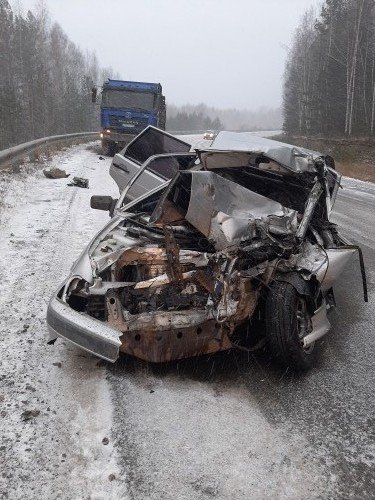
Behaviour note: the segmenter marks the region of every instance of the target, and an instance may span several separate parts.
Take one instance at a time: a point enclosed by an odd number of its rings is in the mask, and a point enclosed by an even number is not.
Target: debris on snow
[[[70,186],[74,186],[84,188],[88,188],[89,186],[89,180],[85,178],[75,177],[74,176],[72,182],[67,185]]]
[[[35,417],[37,417],[40,413],[40,411],[38,410],[26,410],[22,412],[21,417],[24,421],[26,421],[30,420]]]
[[[67,174],[65,170],[60,169],[56,167],[52,167],[52,168],[42,170],[45,176],[46,177],[52,179],[56,179],[69,177],[70,174]]]

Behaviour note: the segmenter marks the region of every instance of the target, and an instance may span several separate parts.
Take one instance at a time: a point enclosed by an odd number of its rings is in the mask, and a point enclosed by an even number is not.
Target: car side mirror
[[[117,199],[113,199],[111,196],[107,196],[95,195],[91,197],[90,202],[90,207],[94,209],[108,211],[110,212],[110,215],[112,215],[116,204],[117,203]]]

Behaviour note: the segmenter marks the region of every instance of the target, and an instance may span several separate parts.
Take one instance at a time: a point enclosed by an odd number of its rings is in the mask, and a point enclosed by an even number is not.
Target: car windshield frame
[[[191,161],[193,161],[193,156],[196,155],[194,152],[189,152],[185,153],[169,153],[151,156],[143,163],[141,167],[129,181],[123,190],[116,204],[115,210],[122,210],[128,204],[123,204],[129,191],[137,179],[147,170],[149,165],[155,160],[164,158],[166,159],[175,157],[176,158],[187,157],[185,158],[191,157]],[[151,174],[159,178],[163,182],[163,186],[168,184],[173,179],[166,179],[151,170],[148,170]],[[152,190],[145,194],[145,196],[154,192]],[[143,195],[137,198],[141,199]]]
[[[123,151],[121,154],[136,164],[141,165],[151,157],[164,154],[171,154],[188,153],[192,148],[190,144],[164,131],[150,125],[147,127],[130,142]]]

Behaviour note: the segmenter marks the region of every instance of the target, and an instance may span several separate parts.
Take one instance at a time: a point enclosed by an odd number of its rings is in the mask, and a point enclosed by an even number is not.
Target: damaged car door
[[[120,194],[132,178],[137,174],[144,163],[150,158],[157,155],[181,153],[186,153],[190,151],[191,145],[166,132],[160,130],[154,127],[149,126],[136,137],[119,153],[114,156],[110,169],[110,174],[118,186]],[[163,183],[166,175],[171,175],[172,171],[165,168],[159,162],[159,169],[154,162],[154,167],[147,170],[142,180],[142,184],[136,192],[136,197],[139,196]],[[159,170],[163,174],[160,179]]]

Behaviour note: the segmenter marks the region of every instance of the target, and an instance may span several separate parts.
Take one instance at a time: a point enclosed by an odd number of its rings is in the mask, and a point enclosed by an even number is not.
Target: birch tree
[[[375,42],[374,0],[326,0],[316,18],[312,29],[306,29],[306,17],[302,20],[289,53],[289,58],[286,65],[284,84],[284,127],[287,132],[298,134],[308,133],[330,135],[364,136],[374,134],[375,110]],[[297,118],[301,113],[301,94],[305,97],[303,115],[309,117],[304,122]],[[306,86],[306,67],[301,66],[301,61],[307,61],[309,70],[309,82]]]

